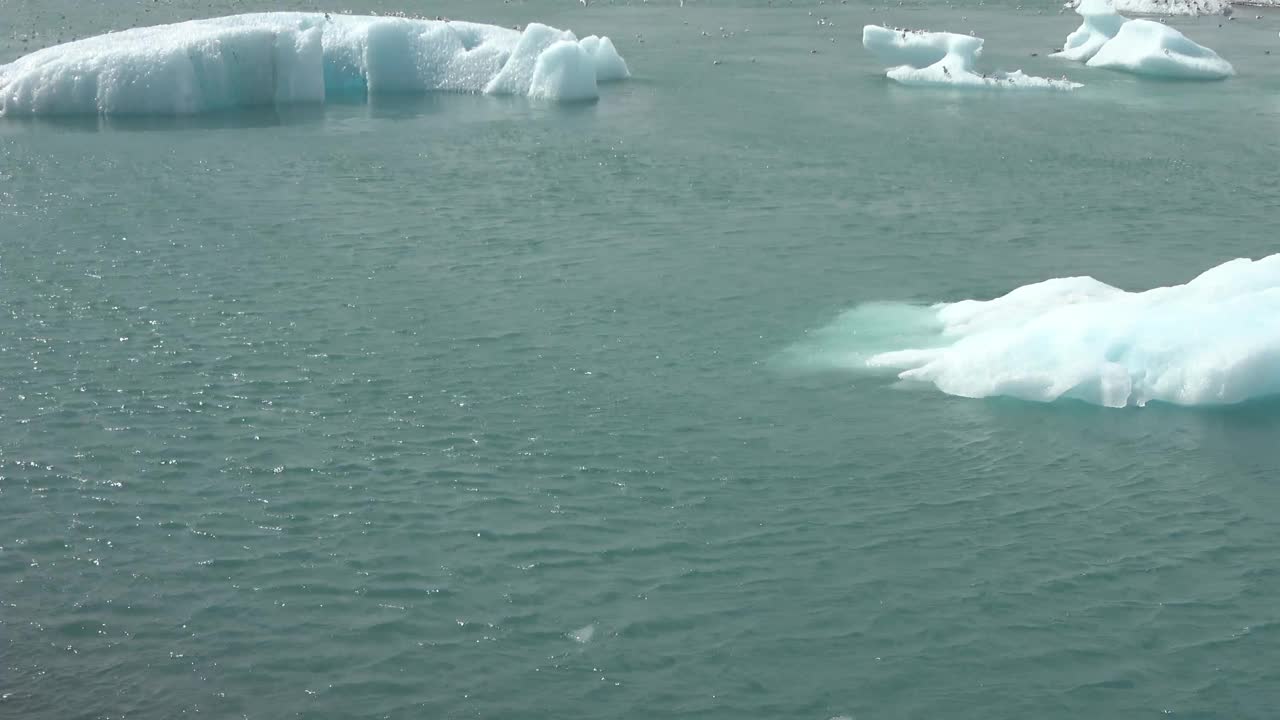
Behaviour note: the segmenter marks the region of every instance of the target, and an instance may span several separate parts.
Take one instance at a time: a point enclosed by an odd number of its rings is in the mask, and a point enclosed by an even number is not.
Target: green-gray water
[[[0,119],[0,718],[731,718],[1272,718],[1280,704],[1280,404],[1110,409],[1080,403],[961,399],[875,374],[799,367],[785,359],[844,311],[865,302],[986,299],[1041,279],[1085,274],[1130,290],[1182,282],[1230,258],[1273,253],[1280,206],[1280,13],[1170,21],[1232,62],[1240,74],[1224,83],[1157,83],[1044,58],[1079,21],[1043,6],[699,5],[453,2],[445,5],[368,7],[509,24],[537,21],[613,37],[635,76],[588,105],[449,95],[175,119]],[[891,86],[857,42],[864,22],[976,32],[987,39],[986,64],[1086,82],[1077,93],[957,93]],[[272,8],[256,3],[9,2],[0,4],[0,63],[20,56],[26,35],[79,36],[139,24]]]

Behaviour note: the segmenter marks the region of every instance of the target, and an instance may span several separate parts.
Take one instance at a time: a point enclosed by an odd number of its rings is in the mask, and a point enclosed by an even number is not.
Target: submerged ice
[[[1038,401],[1072,398],[1109,407],[1140,406],[1156,401],[1185,405],[1231,404],[1280,393],[1280,257],[1279,253],[1259,260],[1237,259],[1215,267],[1183,285],[1130,293],[1088,277],[1059,278],[1024,286],[991,301],[968,300],[929,307],[877,306],[859,311],[841,327],[840,334],[855,335],[865,328],[884,345],[842,356],[865,367],[896,370],[903,380],[930,383],[948,394],[974,398],[1000,395]],[[898,326],[898,333],[886,331],[883,325]]]
[[[1054,56],[1085,62],[1090,67],[1115,69],[1142,75],[1180,79],[1223,79],[1235,73],[1233,67],[1212,50],[1191,41],[1178,31],[1160,23],[1148,20],[1130,20],[1118,14],[1111,0],[1083,0],[1075,11],[1083,17],[1082,25],[1068,36],[1063,49]]]
[[[348,94],[395,94],[446,91],[515,95],[565,100],[598,98],[598,83],[629,78],[629,70],[609,39],[592,36],[580,40],[572,33],[532,23],[522,31],[474,23],[396,18],[283,12],[240,15],[128,30],[46,48],[0,67],[0,114],[188,114],[247,106],[324,101],[326,96]]]
[[[901,84],[1006,89],[1031,88],[1070,90],[1081,86],[1065,79],[1055,80],[1026,75],[1020,71],[1007,72],[979,73],[976,69],[977,58],[981,55],[984,43],[981,38],[953,33],[893,29],[874,25],[866,25],[863,31],[863,45],[884,64],[890,66],[886,73],[887,77]]]

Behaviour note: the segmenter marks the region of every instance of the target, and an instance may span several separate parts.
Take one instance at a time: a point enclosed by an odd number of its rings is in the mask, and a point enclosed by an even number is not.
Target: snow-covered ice
[[[1280,253],[1256,261],[1238,258],[1208,270],[1186,284],[1130,293],[1088,277],[1059,278],[1024,286],[991,301],[968,300],[929,307],[873,306],[855,316],[857,327],[843,326],[843,334],[879,333],[891,349],[852,357],[864,367],[896,370],[903,380],[930,383],[948,394],[967,397],[1008,396],[1039,401],[1072,398],[1110,407],[1139,406],[1155,401],[1186,405],[1231,404],[1280,393],[1280,257]],[[896,324],[911,340],[885,333],[883,324]]]
[[[884,64],[891,66],[886,73],[887,77],[902,84],[1004,89],[1046,89],[1071,90],[1082,86],[1064,79],[1056,80],[1026,75],[1019,70],[1010,72],[979,73],[976,69],[977,58],[981,55],[984,43],[982,38],[954,33],[899,30],[868,24],[863,31],[863,45]]]
[[[1106,43],[1115,37],[1127,19],[1116,12],[1111,0],[1082,0],[1075,12],[1084,18],[1081,26],[1067,37],[1063,50],[1052,56],[1082,62],[1089,60]]]
[[[1142,75],[1179,79],[1213,80],[1226,78],[1234,74],[1233,66],[1212,50],[1193,42],[1178,31],[1158,22],[1147,20],[1130,20],[1122,25],[1118,33],[1098,50],[1086,64],[1090,67],[1115,69]]]
[[[0,114],[187,114],[247,106],[324,101],[328,95],[417,93],[443,91],[517,95],[564,100],[598,98],[598,83],[629,77],[629,70],[609,39],[592,36],[580,40],[571,32],[531,23],[523,31],[474,23],[381,17],[282,12],[239,15],[128,30],[46,48],[0,67]]]
[[[1190,16],[1209,15],[1231,15],[1231,3],[1227,0],[1114,0],[1116,11],[1142,15],[1186,15]],[[1088,0],[1080,0],[1080,2],[1068,2],[1066,7],[1078,7]]]

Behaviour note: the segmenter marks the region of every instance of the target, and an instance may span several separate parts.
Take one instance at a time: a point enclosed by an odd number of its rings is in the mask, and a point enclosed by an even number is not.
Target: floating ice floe
[[[886,73],[887,77],[902,84],[1005,89],[1044,89],[1071,90],[1082,86],[1066,79],[1056,80],[1026,75],[1019,70],[1010,72],[979,73],[975,68],[977,58],[982,54],[984,39],[955,33],[900,30],[867,24],[863,31],[863,45],[884,64],[891,66]]]
[[[968,300],[926,307],[887,305],[869,307],[840,325],[840,333],[851,336],[880,333],[893,350],[846,356],[859,359],[863,367],[896,370],[902,380],[930,383],[946,393],[966,397],[1008,396],[1038,401],[1072,398],[1109,407],[1140,406],[1155,401],[1191,406],[1229,404],[1280,394],[1280,253],[1259,260],[1237,259],[1212,268],[1185,284],[1130,293],[1088,277],[1059,278],[1024,286],[991,301]],[[896,323],[910,339],[886,333],[883,326]]]
[[[1076,12],[1084,18],[1081,26],[1068,36],[1063,50],[1053,56],[1084,62],[1091,67],[1115,69],[1142,75],[1178,79],[1196,79],[1209,80],[1226,78],[1235,73],[1233,67],[1212,50],[1191,41],[1178,31],[1158,22],[1147,20],[1130,20],[1116,13],[1112,0],[1082,0]]]
[[[571,32],[531,23],[523,31],[474,23],[397,18],[284,12],[240,15],[128,30],[46,48],[0,67],[0,114],[188,114],[239,107],[324,101],[327,96],[357,94],[378,95],[447,91],[515,95],[562,100],[598,98],[598,83],[629,77],[629,69],[608,38],[588,37],[580,40]]]

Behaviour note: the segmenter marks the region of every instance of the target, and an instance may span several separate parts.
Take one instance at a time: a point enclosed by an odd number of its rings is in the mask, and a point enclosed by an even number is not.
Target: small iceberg
[[[952,33],[894,29],[868,24],[863,31],[863,45],[885,65],[891,66],[886,73],[887,77],[903,85],[1006,89],[1041,89],[1072,90],[1082,86],[1066,79],[1056,80],[1026,75],[1020,70],[1009,72],[979,73],[975,68],[977,58],[981,55],[984,43],[982,38]]]
[[[1130,20],[1117,13],[1112,0],[1082,0],[1076,12],[1084,18],[1081,26],[1067,37],[1064,49],[1052,56],[1086,63],[1090,67],[1114,69],[1141,75],[1166,78],[1208,80],[1222,79],[1234,75],[1234,68],[1212,50],[1191,41],[1178,31],[1158,22],[1147,20]]]
[[[1090,67],[1114,69],[1148,76],[1177,79],[1210,80],[1224,79],[1234,74],[1234,67],[1212,50],[1193,42],[1178,31],[1158,22],[1147,20],[1131,20],[1124,23],[1115,37],[1101,47],[1086,64]]]
[[[627,78],[630,72],[608,37],[577,38],[573,33],[534,23],[521,30],[474,23],[318,13],[275,12],[238,15],[127,30],[45,48],[0,67],[0,116],[22,114],[149,114],[182,115],[245,107],[324,102],[327,96],[412,94],[440,91],[514,95],[565,101],[597,99],[599,83]]]
[[[1189,16],[1212,15],[1230,15],[1232,11],[1231,3],[1227,0],[1115,0],[1116,11],[1144,15],[1182,15]],[[1069,8],[1083,6],[1089,0],[1081,0],[1077,2],[1068,2],[1065,6]],[[1264,4],[1256,0],[1252,4]]]

